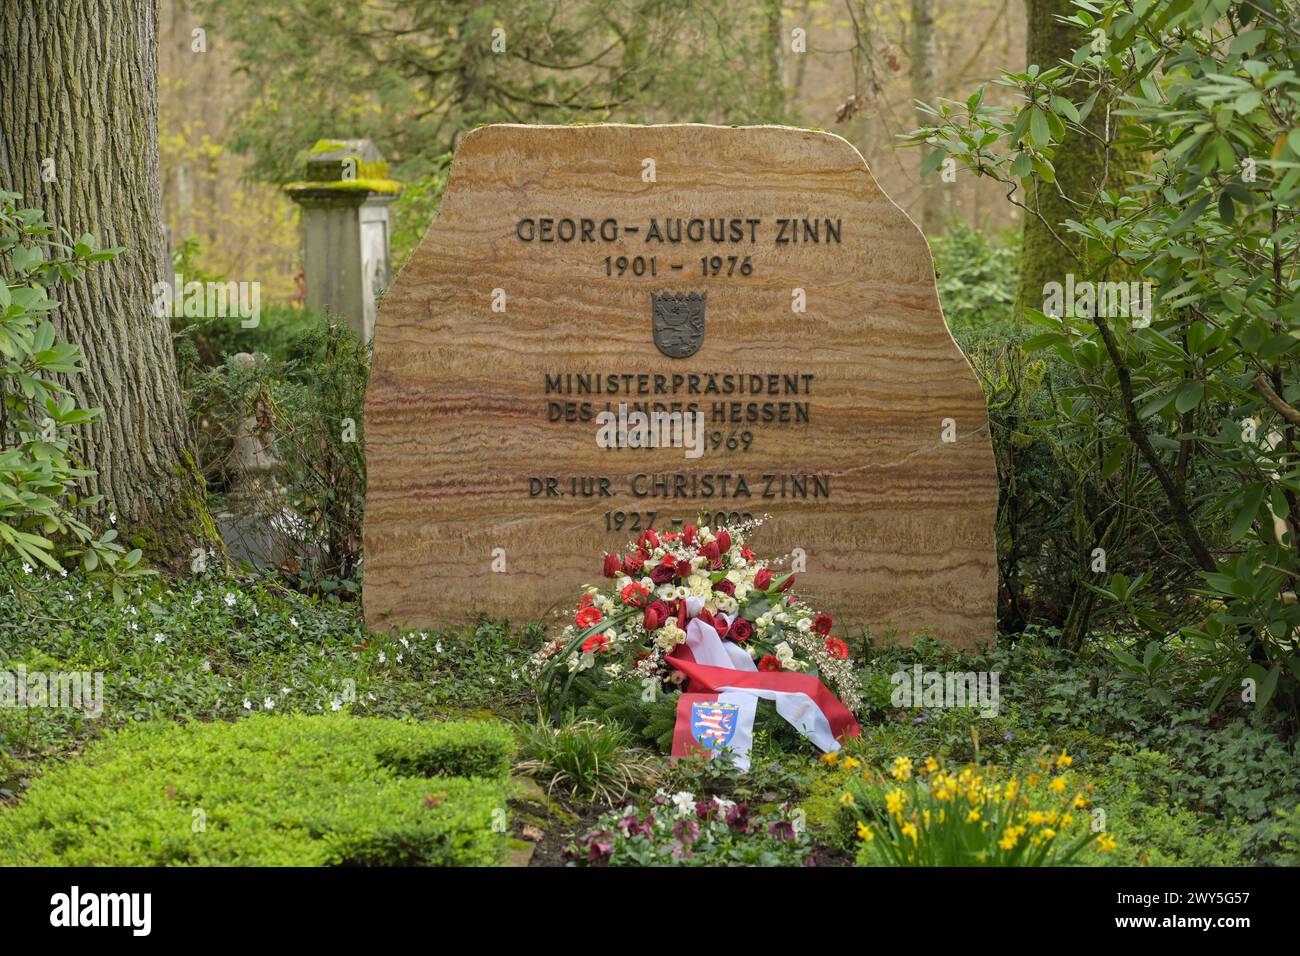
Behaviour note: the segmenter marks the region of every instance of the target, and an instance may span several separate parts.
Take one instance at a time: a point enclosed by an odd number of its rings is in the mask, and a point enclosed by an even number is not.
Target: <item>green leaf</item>
[[[1204,383],[1198,380],[1189,380],[1178,390],[1175,400],[1175,408],[1180,414],[1188,412],[1199,405],[1204,395],[1205,389]]]
[[[1233,542],[1241,540],[1251,528],[1258,513],[1265,494],[1265,484],[1257,483],[1248,487],[1243,496],[1243,502],[1241,507],[1235,515],[1229,530],[1229,539]]]

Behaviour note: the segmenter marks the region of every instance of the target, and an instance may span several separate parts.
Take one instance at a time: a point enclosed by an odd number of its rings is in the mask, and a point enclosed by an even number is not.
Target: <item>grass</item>
[[[538,778],[552,791],[559,790],[610,806],[615,806],[635,791],[654,789],[660,778],[659,763],[648,755],[629,746],[627,734],[616,726],[610,726],[591,720],[571,720],[556,726],[541,724],[519,726],[522,753],[527,759],[518,766],[520,770]]]

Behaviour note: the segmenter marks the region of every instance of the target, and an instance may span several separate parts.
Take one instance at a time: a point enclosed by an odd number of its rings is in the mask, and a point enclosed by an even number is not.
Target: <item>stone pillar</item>
[[[320,140],[309,151],[303,180],[284,186],[286,192],[301,208],[307,307],[319,312],[341,315],[362,341],[369,341],[373,334],[377,296],[391,280],[388,206],[400,193],[400,184],[388,178],[388,166],[371,140]]]

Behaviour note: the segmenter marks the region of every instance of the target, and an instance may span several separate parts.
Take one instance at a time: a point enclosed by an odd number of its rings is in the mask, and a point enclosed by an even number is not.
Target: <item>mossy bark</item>
[[[1052,156],[1056,183],[1030,183],[1025,202],[1031,211],[1025,214],[1017,307],[1018,315],[1025,308],[1042,309],[1046,282],[1064,282],[1066,273],[1072,273],[1084,280],[1090,264],[1082,267],[1071,252],[1077,255],[1082,247],[1064,228],[1065,221],[1086,219],[1101,190],[1120,190],[1133,181],[1132,170],[1139,168],[1143,158],[1137,151],[1112,144],[1117,119],[1111,114],[1115,106],[1100,97],[1083,124],[1094,136],[1070,128]],[[1046,71],[1069,57],[1090,38],[1075,27],[1058,22],[1057,17],[1072,15],[1076,10],[1070,0],[1027,0],[1027,63]],[[1076,105],[1082,105],[1092,91],[1086,87],[1066,92]]]
[[[75,236],[89,232],[101,246],[122,246],[126,251],[115,260],[95,266],[81,279],[56,289],[60,305],[52,316],[61,336],[80,347],[86,371],[67,382],[79,404],[104,410],[97,422],[85,429],[78,451],[82,463],[96,473],[85,481],[86,493],[102,494],[117,517],[122,541],[143,547],[151,559],[175,567],[193,547],[217,542],[189,442],[168,319],[153,315],[153,286],[171,275],[161,204],[157,128],[158,0],[27,0],[0,8],[0,186],[22,193],[27,204],[43,208],[51,222]]]

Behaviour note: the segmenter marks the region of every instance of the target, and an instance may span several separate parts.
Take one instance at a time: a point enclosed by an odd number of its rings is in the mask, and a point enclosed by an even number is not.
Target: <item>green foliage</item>
[[[228,721],[255,714],[329,714],[338,711],[352,715],[430,719],[497,714],[517,720],[533,709],[516,676],[537,640],[536,629],[514,630],[498,621],[434,632],[369,634],[358,606],[309,597],[256,577],[228,575],[214,568],[187,581],[143,580],[116,605],[105,586],[75,571],[67,579],[33,574],[30,590],[0,591],[0,669],[103,673],[104,709],[96,718],[74,709],[0,707],[0,790],[16,791],[42,761],[75,754],[86,739],[104,731],[150,720]]]
[[[61,283],[74,282],[89,265],[116,257],[122,249],[95,250],[95,240],[89,233],[74,241],[60,241],[40,210],[20,207],[20,194],[0,191],[0,362],[0,548],[0,559],[15,556],[26,566],[41,565],[61,573],[60,555],[78,558],[85,569],[112,578],[118,594],[122,583],[147,572],[140,567],[141,551],[125,551],[112,528],[97,535],[79,513],[102,504],[100,496],[79,497],[76,482],[93,473],[77,466],[72,448],[79,429],[94,421],[101,410],[80,408],[61,378],[82,373],[81,354],[74,345],[58,340],[49,315],[59,304],[52,294]]]
[[[859,865],[910,866],[1055,866],[1098,861],[1098,855],[1113,851],[1115,839],[1105,832],[1091,833],[1085,813],[1091,789],[1068,769],[1072,759],[1064,752],[1051,758],[1040,758],[1034,771],[1017,776],[992,765],[969,764],[954,773],[933,757],[916,764],[906,755],[891,760],[889,773],[857,770],[857,761],[850,757],[834,761],[844,768],[842,806],[855,819]]]
[[[1025,337],[1024,326],[1013,321],[1012,313],[1017,287],[1019,247],[1015,234],[992,236],[961,222],[953,224],[947,231],[931,240],[940,299],[948,325],[966,350],[1000,341],[1014,340]]]
[[[274,522],[274,527],[298,565],[284,569],[298,587],[353,599],[360,592],[361,538],[365,485],[363,402],[369,374],[369,350],[343,326],[318,320],[303,327],[288,343],[288,358],[259,355],[248,365],[228,356],[221,365],[193,374],[185,397],[201,464],[213,492],[222,493],[240,480],[233,452],[236,431],[246,419],[254,418],[263,441],[269,441],[281,463],[276,476],[281,488],[262,487],[263,500],[253,503],[270,515],[286,504],[302,520]]]
[[[561,789],[574,796],[581,795],[598,802],[611,806],[627,798],[629,792],[653,786],[659,775],[655,761],[648,755],[629,747],[627,734],[618,727],[589,720],[570,719],[554,726],[548,724],[524,725],[519,728],[522,755],[526,758],[519,768],[545,782],[550,791]]]
[[[0,862],[6,865],[143,866],[172,865],[494,865],[504,853],[504,834],[492,824],[505,805],[503,774],[510,757],[510,736],[504,728],[470,724],[424,724],[341,717],[257,717],[236,723],[142,724],[90,744],[82,758],[35,781],[17,807],[0,811]],[[470,771],[495,775],[470,780],[453,776]]]
[[[466,4],[438,4],[401,0],[359,4],[350,0],[285,0],[272,8],[257,0],[202,0],[197,7],[213,35],[235,52],[249,92],[229,145],[252,158],[252,174],[265,181],[284,182],[301,178],[303,148],[317,140],[342,135],[369,137],[384,151],[396,178],[418,194],[399,200],[394,226],[395,261],[400,263],[429,220],[420,217],[429,191],[423,181],[440,176],[427,157],[445,157],[466,132],[485,123],[684,122],[746,123],[784,120],[782,80],[768,69],[768,11],[760,7],[737,8],[717,0],[669,0],[653,3],[582,0],[560,6],[535,0]]]
[[[1289,6],[1274,1],[1167,3],[1081,2],[1070,21],[1081,41],[1070,62],[1004,75],[999,82],[1020,97],[1010,109],[987,104],[980,89],[962,104],[941,104],[934,125],[913,137],[934,147],[931,162],[949,154],[1014,189],[1023,181],[1053,182],[1053,162],[1068,129],[1082,129],[1103,88],[1122,104],[1111,114],[1105,146],[1117,158],[1135,148],[1151,158],[1150,168],[1130,170],[1138,184],[1125,192],[1102,192],[1089,215],[1057,225],[1077,248],[1079,282],[1137,276],[1155,286],[1153,315],[1078,297],[1069,302],[1044,287],[1044,310],[1026,313],[1043,331],[1026,345],[1050,351],[1079,375],[1061,396],[1059,422],[1088,437],[1093,460],[1104,462],[1101,476],[1136,474],[1142,484],[1160,489],[1162,537],[1180,542],[1178,562],[1200,573],[1208,603],[1191,602],[1199,622],[1171,622],[1217,658],[1216,703],[1243,680],[1252,680],[1260,700],[1296,710],[1300,678],[1294,635],[1300,626],[1297,482],[1294,467],[1300,376],[1298,255],[1300,251],[1300,80],[1295,71],[1300,45]],[[1151,520],[1143,502],[1127,496],[1118,502],[1132,520]],[[1152,593],[1158,616],[1169,610],[1158,588]]]

